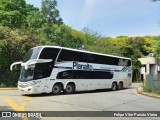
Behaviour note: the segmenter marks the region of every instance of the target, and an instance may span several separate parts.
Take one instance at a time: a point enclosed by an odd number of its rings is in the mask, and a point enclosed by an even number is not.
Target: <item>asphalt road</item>
[[[17,90],[0,90],[0,111],[13,111],[11,110],[18,111],[117,111],[127,111],[149,111],[147,112],[154,111],[160,111],[160,99],[152,98],[141,95],[137,93],[135,89],[141,85],[138,84],[134,84],[130,87],[126,89],[118,91],[102,90],[86,92],[82,92],[69,95],[65,95],[65,94],[55,96],[50,94],[36,95],[23,94],[23,93]],[[36,120],[44,119],[51,120],[55,119],[56,120],[88,120],[106,120],[110,119],[117,120],[122,119],[127,120],[125,119],[138,120],[159,120],[160,118],[160,117],[91,117],[93,116],[87,117],[81,117],[81,115],[78,117],[51,117],[33,118]],[[24,120],[29,120],[31,119],[21,118]],[[47,116],[44,114],[42,114],[42,116]],[[72,115],[72,112],[68,114]]]

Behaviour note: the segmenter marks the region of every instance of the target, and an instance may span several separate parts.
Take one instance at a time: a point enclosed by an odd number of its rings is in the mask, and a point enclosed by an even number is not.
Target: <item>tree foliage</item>
[[[137,58],[139,58],[147,55],[152,52],[153,52],[153,45],[155,42],[155,40],[150,39],[143,37],[130,37],[126,43],[126,44],[121,50],[123,51],[123,55],[127,57],[131,57],[133,56]]]
[[[101,34],[100,34],[96,31],[94,31],[86,27],[82,29],[83,34],[84,32],[85,37],[86,41],[85,39],[87,45],[88,43],[90,45],[98,41],[99,39],[100,41],[101,36],[102,38]]]
[[[17,30],[17,31],[11,29],[7,27],[0,26],[0,84],[3,86],[15,86],[18,78],[19,73],[19,69],[15,70],[14,72],[10,72],[9,68],[12,63],[17,61],[21,61],[24,55],[31,47],[36,46],[39,44],[37,39],[36,39],[35,35],[31,34],[26,32],[27,33],[21,33],[21,32]]]
[[[62,18],[60,17],[58,9],[56,8],[57,6],[57,1],[55,0],[42,0],[42,8],[41,6],[42,11],[41,11],[44,17],[45,17],[48,22],[48,23],[52,23],[61,24],[62,22]]]
[[[0,24],[4,26],[7,26],[11,28],[18,28],[23,27],[21,26],[25,24],[25,21],[28,14],[32,11],[36,11],[39,9],[37,8],[32,5],[26,4],[25,0],[0,0]]]
[[[155,57],[159,58],[160,60],[160,36],[159,38],[154,45],[153,49]]]
[[[28,28],[30,30],[35,31],[43,26],[43,24],[47,23],[46,22],[44,17],[41,13],[40,11],[31,11],[29,15],[27,16],[26,21],[26,28]]]

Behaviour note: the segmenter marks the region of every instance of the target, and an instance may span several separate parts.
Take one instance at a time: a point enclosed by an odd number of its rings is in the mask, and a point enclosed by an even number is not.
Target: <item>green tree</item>
[[[44,17],[41,13],[40,11],[31,11],[33,12],[29,12],[31,13],[27,16],[26,21],[27,28],[35,32],[36,30],[38,33],[39,27],[40,29],[43,25],[44,23],[45,25],[46,21]]]
[[[141,62],[138,60],[139,59],[133,56],[131,57],[132,61],[132,78],[133,82],[137,82],[140,81],[140,76]]]
[[[84,44],[89,45],[90,45],[96,42],[101,39],[102,35],[101,37],[101,34],[86,27],[82,29],[83,34],[84,33],[86,39],[85,41],[86,43]]]
[[[154,46],[154,51],[153,49],[155,57],[160,58],[160,39],[158,40],[157,41]]]
[[[4,83],[3,84],[3,86],[15,86],[18,79],[19,71],[19,69],[16,70],[12,72],[10,72],[10,65],[14,62],[18,61],[22,61],[23,59],[24,54],[28,51],[31,47],[36,46],[40,43],[39,42],[36,37],[36,36],[28,32],[22,33],[22,32],[18,30],[14,30],[7,27],[0,26],[0,84]]]
[[[128,42],[128,37],[123,37],[111,38],[107,37],[109,38],[102,38],[95,43],[91,45],[90,45],[86,48],[89,48],[87,49],[93,51],[97,52],[96,51],[101,53],[114,55],[121,56],[122,56],[122,52],[121,49],[124,45],[125,46],[127,40]]]
[[[42,14],[46,21],[46,23],[44,23],[41,30],[40,29],[41,33],[41,37],[42,36],[44,40],[48,40],[49,42],[47,43],[52,42],[50,43],[55,45],[55,38],[58,38],[58,36],[55,36],[55,31],[60,31],[55,29],[60,29],[55,25],[60,25],[64,22],[62,22],[62,18],[60,17],[58,9],[56,8],[57,6],[57,1],[55,0],[42,0],[41,11]]]
[[[61,25],[55,24],[53,24],[51,28],[51,26],[48,26],[48,24],[44,24],[44,25],[41,30],[42,30],[40,36],[41,36],[40,38],[44,40],[42,41],[49,41],[43,44],[45,44],[56,45],[65,47],[74,48],[80,48],[84,43],[84,34],[80,32],[75,30],[68,26],[64,24],[59,24]],[[50,34],[45,34],[45,33],[49,33]]]
[[[155,42],[155,40],[153,40],[143,37],[130,37],[126,43],[126,45],[122,47],[123,55],[127,57],[131,57],[133,56],[137,58],[143,57],[147,55],[153,51],[153,48],[152,47]]]
[[[49,24],[53,23],[56,24],[61,24],[62,22],[62,18],[60,17],[58,9],[56,8],[57,6],[57,0],[42,0],[42,2],[41,11],[44,17],[45,17]]]
[[[74,29],[71,29],[71,39],[70,37],[71,41],[70,40],[72,48],[80,49],[85,49],[86,42],[86,38],[85,34],[81,32]],[[84,48],[83,47],[84,45]]]
[[[25,0],[0,0],[0,24],[4,26],[7,26],[11,28],[21,28],[21,26],[25,24],[25,22],[26,18],[30,11],[34,11],[38,10],[38,8],[33,7],[33,5],[26,4]]]

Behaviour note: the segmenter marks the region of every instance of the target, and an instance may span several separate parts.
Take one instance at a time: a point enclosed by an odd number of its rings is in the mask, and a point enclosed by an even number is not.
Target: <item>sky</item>
[[[123,35],[126,36],[135,36],[156,35],[160,35],[160,2],[151,2],[151,0],[57,0],[58,4],[57,5],[57,9],[59,10],[61,18],[62,18],[64,23],[69,26],[80,31],[84,28],[86,27],[101,34],[102,36],[107,37],[114,37]],[[36,7],[40,8],[41,4],[41,0],[26,0],[27,5],[28,4],[32,4]]]

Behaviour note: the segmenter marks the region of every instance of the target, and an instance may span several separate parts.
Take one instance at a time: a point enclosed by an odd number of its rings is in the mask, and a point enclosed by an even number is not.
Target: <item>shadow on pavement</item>
[[[0,112],[7,111],[13,111],[15,110],[11,109],[11,107],[7,106],[0,106]]]
[[[65,94],[63,91],[61,94],[57,95],[53,95],[52,93],[48,93],[36,94],[22,94],[22,96],[35,97],[48,97],[55,96],[68,95],[73,95],[82,94],[86,94],[90,93],[88,94],[97,93],[101,93],[108,92],[108,93],[112,92],[116,92],[117,91],[113,91],[110,89],[101,89],[97,90],[87,91],[77,92],[73,94]],[[118,91],[122,91],[128,89],[135,89],[131,87],[127,88],[125,88],[121,90],[116,90]]]

